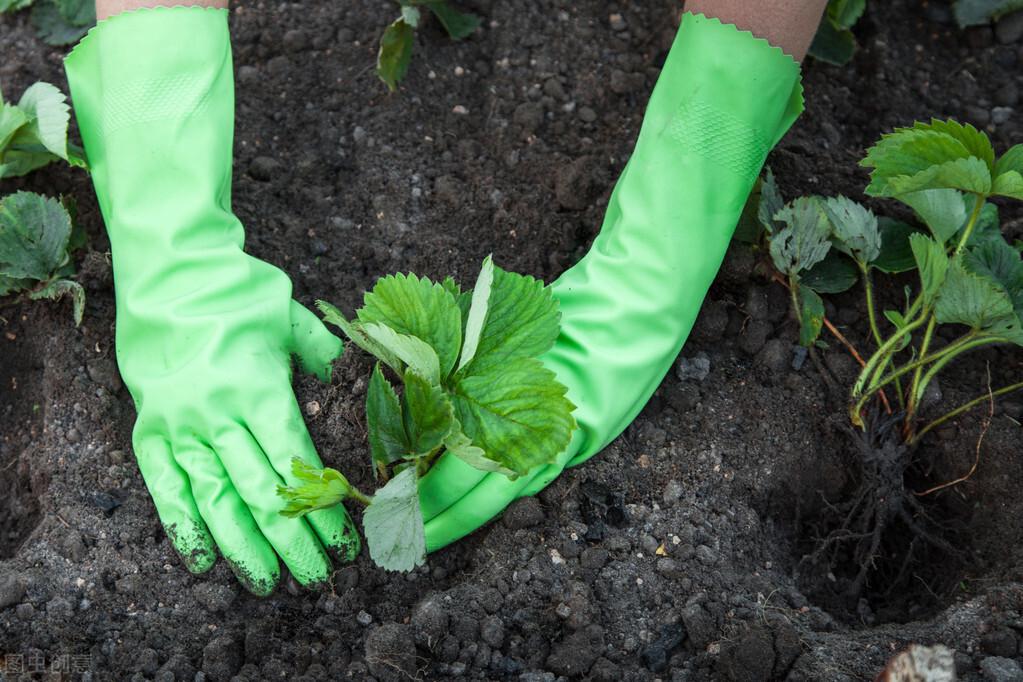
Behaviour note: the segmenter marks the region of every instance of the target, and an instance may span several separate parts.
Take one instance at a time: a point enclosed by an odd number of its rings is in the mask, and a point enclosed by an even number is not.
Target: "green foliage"
[[[440,23],[452,40],[460,40],[469,37],[479,26],[481,22],[480,18],[474,15],[460,12],[450,5],[447,0],[397,0],[401,9],[400,16],[385,29],[380,41],[377,63],[377,75],[392,92],[396,90],[399,83],[406,75],[413,51],[415,32],[421,25],[422,19],[421,7],[425,7]]]
[[[0,0],[0,13],[17,11],[31,6],[31,19],[40,39],[50,45],[57,46],[68,45],[77,41],[96,23],[95,6],[94,0]]]
[[[1015,11],[1023,10],[1023,0],[956,0],[955,7],[955,14],[957,22],[962,28],[989,23]]]
[[[851,30],[865,12],[866,0],[830,0],[809,50],[810,56],[833,65],[844,65],[851,60],[857,47],[855,38]]]
[[[410,496],[414,499],[416,482],[444,451],[480,470],[518,477],[552,461],[568,445],[575,423],[566,390],[538,358],[553,346],[559,332],[560,313],[550,290],[534,278],[506,272],[486,258],[473,290],[464,292],[450,277],[438,284],[411,274],[382,277],[366,296],[354,320],[347,320],[334,306],[319,302],[326,321],[338,326],[354,343],[379,359],[368,384],[366,413],[374,475],[389,482],[369,502],[364,529],[373,559],[387,569],[408,570],[421,562],[426,549],[422,543],[422,517],[402,505]],[[284,494],[293,500],[337,499],[337,490],[324,490],[316,495],[303,490]],[[385,366],[401,385],[399,392],[385,373]],[[384,500],[393,512],[384,515],[377,507]],[[353,488],[346,495],[360,496]]]
[[[6,101],[0,92],[0,179],[21,176],[61,158],[74,166],[85,167],[84,155],[81,149],[68,142],[68,127],[70,119],[70,109],[63,94],[53,84],[38,82],[26,89],[17,105]]]
[[[0,199],[0,296],[19,294],[30,299],[59,299],[66,295],[71,297],[76,324],[80,324],[83,316],[85,297],[84,289],[76,282],[68,279],[74,271],[70,256],[73,229],[71,217],[65,205],[56,200],[29,192],[18,192]]]

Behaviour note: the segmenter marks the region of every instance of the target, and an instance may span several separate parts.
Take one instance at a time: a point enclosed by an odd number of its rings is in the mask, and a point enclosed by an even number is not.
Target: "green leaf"
[[[961,28],[988,23],[1014,11],[1023,9],[1023,0],[956,0],[955,7],[956,20]]]
[[[435,385],[439,386],[441,378],[437,355],[433,348],[425,342],[416,337],[398,333],[388,326],[380,323],[363,324],[363,329],[368,337],[381,346],[426,380]]]
[[[986,158],[977,157],[972,149],[980,144],[970,131],[970,127],[955,127],[936,120],[929,124],[917,123],[913,128],[902,128],[884,136],[870,149],[860,165],[873,169],[866,193],[873,196],[895,196],[916,190],[948,188],[976,191],[975,187],[990,188],[991,168]]]
[[[927,236],[918,233],[910,236],[910,243],[921,281],[922,288],[921,293],[925,305],[930,305],[945,281],[949,266],[949,261],[944,245]]]
[[[280,513],[286,517],[295,518],[303,516],[312,511],[334,507],[339,504],[349,495],[350,485],[345,477],[339,472],[330,468],[316,469],[295,456],[292,460],[292,473],[301,483],[295,486],[277,486],[277,494],[287,502]]]
[[[915,267],[915,261],[910,244],[910,236],[920,232],[918,229],[900,221],[882,216],[879,220],[879,226],[881,237],[881,248],[878,258],[872,263],[873,267],[890,274],[905,272]]]
[[[513,471],[486,457],[486,453],[480,448],[473,445],[471,440],[464,433],[459,422],[454,420],[451,431],[445,440],[446,450],[476,469],[484,471],[503,474],[512,478],[517,478],[517,474]]]
[[[380,43],[377,62],[377,74],[392,92],[396,91],[397,85],[406,75],[412,52],[414,37],[414,29],[402,17],[388,26],[381,38]]]
[[[19,292],[27,288],[32,284],[31,280],[24,279],[10,278],[0,273],[0,297]]]
[[[346,319],[339,309],[326,301],[318,300],[316,305],[324,316],[324,321],[339,327],[350,340],[365,351],[382,361],[398,374],[404,370],[402,362],[398,357],[368,336],[359,322],[351,322]]]
[[[13,137],[19,130],[23,126],[28,122],[28,116],[19,108],[15,106],[0,103],[0,158],[2,158],[4,151]],[[0,177],[4,177],[1,173]]]
[[[67,248],[71,232],[71,223],[69,215],[59,201],[29,192],[18,192],[0,199],[0,274],[10,278],[43,281],[48,280],[54,272],[69,260]]]
[[[460,296],[462,292],[459,284],[450,276],[446,276],[444,280],[442,281],[441,286],[457,300]]]
[[[456,415],[466,435],[485,452],[486,457],[521,476],[539,465],[550,463],[568,444],[576,423],[571,414],[575,407],[565,396],[566,388],[557,381],[555,375],[536,359],[519,357],[507,360],[484,374],[457,377],[451,393]]]
[[[494,276],[494,268],[492,259],[489,255],[484,261],[471,296],[471,303],[465,325],[465,337],[458,366],[460,370],[472,361],[476,353],[487,315]]]
[[[359,320],[365,327],[369,323],[380,323],[401,334],[416,337],[432,347],[439,359],[441,375],[446,377],[455,365],[461,346],[462,333],[461,312],[455,298],[444,286],[412,274],[398,274],[380,278],[372,290],[365,295],[363,307],[356,312]]]
[[[866,8],[866,0],[830,0],[827,7],[827,15],[833,19],[837,25],[843,28],[848,29],[852,28],[859,20],[862,16]]]
[[[911,207],[939,242],[944,244],[964,227],[969,215],[964,196],[960,191],[953,189],[935,189],[909,193],[900,196],[899,200]]]
[[[446,0],[439,0],[424,3],[441,23],[450,37],[455,40],[460,40],[472,35],[481,24],[481,18],[472,14],[459,12],[450,6]]]
[[[858,281],[860,274],[859,268],[847,257],[832,249],[822,261],[809,270],[805,271],[800,277],[801,282],[819,293],[828,294],[834,294],[846,291]]]
[[[418,8],[408,5],[403,5],[401,8],[401,15],[404,22],[413,28],[418,28],[421,17],[421,14]]]
[[[0,0],[0,13],[12,12],[29,7],[32,4],[33,0]]]
[[[379,566],[387,570],[407,572],[425,563],[426,552],[425,527],[419,502],[415,467],[409,467],[399,473],[375,494],[364,513],[363,520],[365,534],[371,558]]]
[[[85,294],[84,288],[77,282],[65,279],[57,279],[49,282],[41,288],[30,293],[29,298],[33,300],[47,299],[57,300],[68,294],[72,298],[73,314],[76,326],[80,325],[84,316]]]
[[[819,26],[809,49],[810,56],[833,65],[841,66],[849,62],[855,53],[856,45],[855,37],[851,31],[839,25],[829,15],[824,15]]]
[[[995,177],[1010,171],[1014,171],[1023,175],[1023,144],[1017,144],[1005,152],[999,159],[995,166],[994,173]]]
[[[966,270],[959,258],[953,260],[944,283],[940,290],[935,307],[935,317],[939,323],[963,324],[977,331],[984,331],[1015,318],[1012,302],[1007,294],[999,288],[991,281]]]
[[[761,188],[761,198],[758,210],[758,217],[765,230],[770,234],[776,231],[780,227],[775,221],[775,216],[784,208],[785,204],[777,184],[772,170],[767,167]]]
[[[913,176],[901,176],[890,179],[887,188],[888,195],[896,197],[911,192],[932,189],[956,189],[976,194],[987,195],[992,192],[992,182],[990,171],[981,159],[973,157],[964,159],[958,159],[933,166]]]
[[[1023,262],[1018,252],[1003,239],[987,241],[963,254],[963,264],[966,270],[991,281],[1008,295],[1016,312],[1023,312]]]
[[[88,0],[74,0],[74,2],[66,2],[59,0],[36,0],[32,8],[31,19],[39,38],[48,44],[54,46],[63,46],[76,42],[85,35],[95,22],[94,12],[90,15],[84,4],[93,4]],[[91,21],[82,21],[83,17],[87,19],[91,16]]]
[[[404,425],[402,412],[398,397],[393,387],[383,374],[381,364],[377,363],[372,374],[367,390],[366,411],[368,434],[372,460],[375,464],[374,475],[380,470],[385,470],[388,465],[409,455],[412,450]]]
[[[43,82],[37,82],[28,88],[23,94],[17,106],[29,118],[28,133],[48,151],[60,158],[66,160],[68,155],[67,144],[68,126],[70,119],[70,108],[66,102],[66,96],[53,85]]]
[[[831,223],[834,233],[833,244],[837,249],[850,256],[860,264],[865,265],[874,261],[880,253],[881,241],[877,218],[874,213],[862,205],[843,196],[825,199],[823,205],[826,214]]]
[[[797,295],[800,302],[800,337],[799,341],[800,345],[809,348],[816,342],[820,335],[825,315],[824,303],[818,294],[808,287],[804,286],[798,286]]]
[[[431,383],[411,368],[404,373],[405,391],[403,397],[405,430],[408,435],[410,451],[409,455],[414,457],[431,453],[442,444],[451,430],[454,418],[452,405],[439,385]]]
[[[982,160],[991,172],[995,169],[995,151],[987,135],[970,124],[963,125],[954,120],[941,120],[934,118],[930,123],[916,122],[913,128],[920,130],[935,131],[949,136],[959,141],[968,151],[971,155]]]
[[[786,227],[771,238],[770,245],[770,253],[775,267],[781,272],[790,276],[796,276],[800,272],[811,268],[824,259],[831,247],[830,237],[831,227],[828,219],[818,200],[812,198],[802,197],[790,203],[774,216],[776,220],[785,223]]]
[[[1013,169],[1004,173],[995,178],[992,188],[992,194],[1016,199],[1023,200],[1023,175]]]
[[[457,373],[464,376],[489,373],[518,358],[537,357],[552,347],[560,331],[560,315],[557,302],[549,288],[533,277],[508,272],[494,265],[494,274],[486,318],[474,358]]]

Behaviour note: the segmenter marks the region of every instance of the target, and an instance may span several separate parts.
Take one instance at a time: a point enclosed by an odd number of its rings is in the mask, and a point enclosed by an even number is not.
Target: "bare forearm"
[[[767,40],[798,60],[802,60],[808,49],[828,0],[762,0],[758,2],[747,0],[686,0],[685,10],[714,17]]]
[[[122,12],[142,8],[161,6],[193,5],[224,8],[228,7],[228,0],[192,0],[188,2],[177,2],[173,0],[96,0],[96,10],[97,18],[101,20]]]

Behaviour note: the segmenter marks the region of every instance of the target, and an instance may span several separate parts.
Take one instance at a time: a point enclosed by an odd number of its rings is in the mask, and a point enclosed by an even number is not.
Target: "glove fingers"
[[[242,584],[252,593],[261,596],[269,595],[278,583],[280,575],[278,561],[271,547],[261,533],[248,509],[232,485],[225,470],[213,452],[197,442],[180,444],[174,448],[175,459],[188,474],[197,507],[221,552]]]
[[[310,311],[296,301],[291,300],[291,318],[293,342],[293,351],[298,357],[303,370],[307,373],[316,375],[322,381],[326,382],[330,380],[331,364],[344,350],[341,340],[328,331],[323,322]]]
[[[331,570],[330,562],[322,546],[307,523],[302,518],[289,518],[279,514],[285,503],[276,493],[276,487],[284,482],[267,460],[261,448],[247,429],[237,426],[224,431],[215,441],[217,452],[238,493],[247,506],[260,530],[300,584],[309,585],[326,582]]]
[[[292,459],[296,457],[313,467],[323,466],[303,420],[296,401],[292,398],[288,406],[274,411],[273,415],[252,421],[248,426],[270,464],[281,479],[289,485],[302,484],[292,473]],[[345,562],[353,560],[358,554],[361,545],[357,529],[342,504],[332,508],[314,511],[304,517],[325,547],[336,553],[339,561]]]
[[[473,467],[449,453],[444,453],[433,465],[428,473],[419,481],[418,488],[421,508],[424,520],[428,522],[452,506],[487,477],[487,473]]]
[[[139,467],[147,487],[151,492],[159,517],[173,546],[190,572],[198,574],[208,571],[217,562],[213,540],[196,506],[188,478],[173,459],[169,445],[162,436],[139,437],[136,433],[134,448]]]

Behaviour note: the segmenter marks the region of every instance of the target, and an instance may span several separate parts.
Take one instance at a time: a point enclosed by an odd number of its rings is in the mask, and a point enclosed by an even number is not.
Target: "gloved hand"
[[[290,355],[298,355],[304,368],[326,379],[342,345],[314,315],[291,299],[291,282],[282,271],[243,252],[244,232],[230,205],[234,109],[232,65],[226,10],[177,7],[128,12],[99,23],[68,57],[65,64],[76,114],[111,243],[117,304],[116,347],[118,364],[139,412],[132,439],[139,466],[170,539],[190,570],[202,573],[215,563],[215,544],[243,584],[255,594],[270,594],[279,580],[278,554],[299,583],[325,582],[331,569],[325,546],[349,560],[359,551],[359,539],[343,507],[315,512],[300,520],[279,515],[283,503],[274,490],[279,483],[294,484],[290,460],[297,456],[314,465],[321,466],[291,388]]]
[[[611,196],[603,227],[587,255],[552,285],[562,313],[561,337],[543,361],[567,387],[579,427],[567,450],[552,464],[515,481],[499,474],[486,474],[449,455],[444,455],[420,483],[420,499],[425,519],[428,550],[436,550],[468,534],[496,516],[514,499],[540,491],[562,471],[591,457],[621,433],[642,409],[679,353],[721,263],[746,200],[767,155],[803,109],[798,64],[776,47],[712,18],[686,13],[650,101],[635,149]]]

